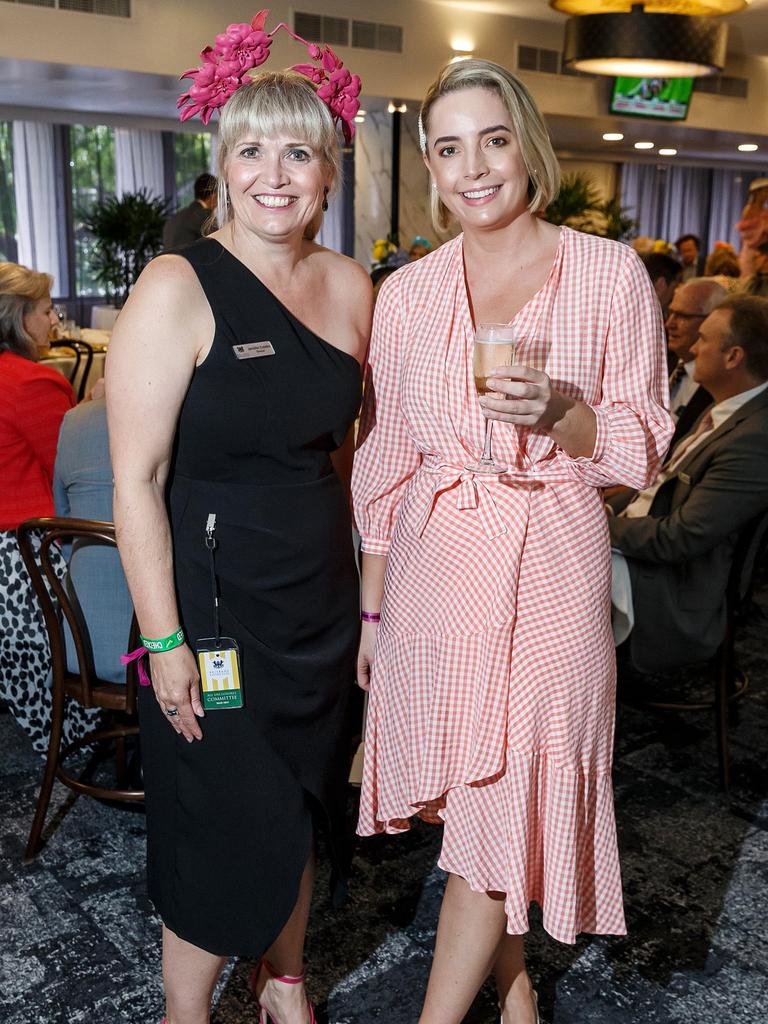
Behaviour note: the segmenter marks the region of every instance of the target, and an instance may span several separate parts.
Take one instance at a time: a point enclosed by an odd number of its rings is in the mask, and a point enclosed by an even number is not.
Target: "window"
[[[192,202],[194,181],[200,174],[209,170],[211,154],[211,134],[205,133],[174,133],[175,186],[176,208],[180,209]]]
[[[95,279],[92,263],[94,241],[81,222],[96,203],[114,195],[116,186],[115,179],[115,145],[113,128],[101,125],[95,126],[74,125],[70,129],[70,158],[74,235],[76,295],[81,296],[100,296],[105,294],[104,288]]]
[[[0,122],[0,261],[16,262],[18,257],[16,237],[16,214],[13,175],[13,159],[12,124],[8,122]]]

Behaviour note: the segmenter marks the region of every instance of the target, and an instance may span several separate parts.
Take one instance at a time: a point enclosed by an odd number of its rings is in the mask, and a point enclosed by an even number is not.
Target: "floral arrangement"
[[[283,28],[291,37],[306,47],[312,63],[294,65],[291,69],[307,77],[317,88],[317,97],[328,106],[335,124],[341,126],[346,144],[350,143],[355,133],[354,118],[359,108],[360,78],[343,67],[343,63],[329,46],[310,43],[295,34],[282,21],[270,33],[264,30],[269,11],[265,9],[254,16],[250,23],[230,24],[224,33],[217,35],[214,46],[207,46],[201,51],[202,65],[188,70],[181,75],[181,79],[192,79],[192,84],[177,102],[182,122],[199,114],[203,123],[207,125],[214,111],[222,106],[246,81],[250,71],[264,63],[268,59],[273,38]]]

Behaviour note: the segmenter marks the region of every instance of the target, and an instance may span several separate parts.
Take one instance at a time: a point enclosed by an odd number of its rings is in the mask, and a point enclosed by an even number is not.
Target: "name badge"
[[[238,360],[256,358],[275,355],[275,351],[272,343],[268,340],[256,342],[232,346],[235,355]]]
[[[201,684],[201,698],[204,709],[209,710],[243,707],[243,699],[237,643],[230,638],[220,637],[218,643],[210,638],[199,641],[196,645]]]
[[[679,480],[686,485],[691,485],[691,476],[684,472],[679,472],[678,475]]]

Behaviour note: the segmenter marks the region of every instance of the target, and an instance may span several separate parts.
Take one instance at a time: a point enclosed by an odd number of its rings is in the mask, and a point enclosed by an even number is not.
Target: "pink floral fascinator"
[[[224,33],[217,35],[214,46],[207,46],[201,51],[202,65],[185,72],[179,77],[192,79],[193,83],[177,102],[182,122],[199,114],[203,123],[207,125],[215,109],[220,108],[247,80],[249,72],[267,61],[273,37],[283,28],[291,37],[305,46],[313,63],[295,65],[290,69],[307,77],[317,88],[317,96],[328,106],[335,124],[341,126],[346,144],[350,143],[355,133],[354,118],[358,111],[361,80],[346,68],[330,47],[310,43],[295,34],[282,21],[270,33],[264,30],[269,10],[261,10],[250,23],[230,24]]]

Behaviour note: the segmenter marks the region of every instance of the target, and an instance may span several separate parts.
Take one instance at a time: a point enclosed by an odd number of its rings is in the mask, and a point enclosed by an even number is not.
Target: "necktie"
[[[670,393],[674,392],[682,380],[686,373],[684,360],[681,357],[671,374],[669,380],[669,385]]]
[[[674,452],[666,465],[662,471],[668,478],[672,473],[676,465],[680,463],[696,440],[703,434],[714,429],[714,422],[710,410],[707,410],[702,416],[695,428],[681,440],[675,448]]]

